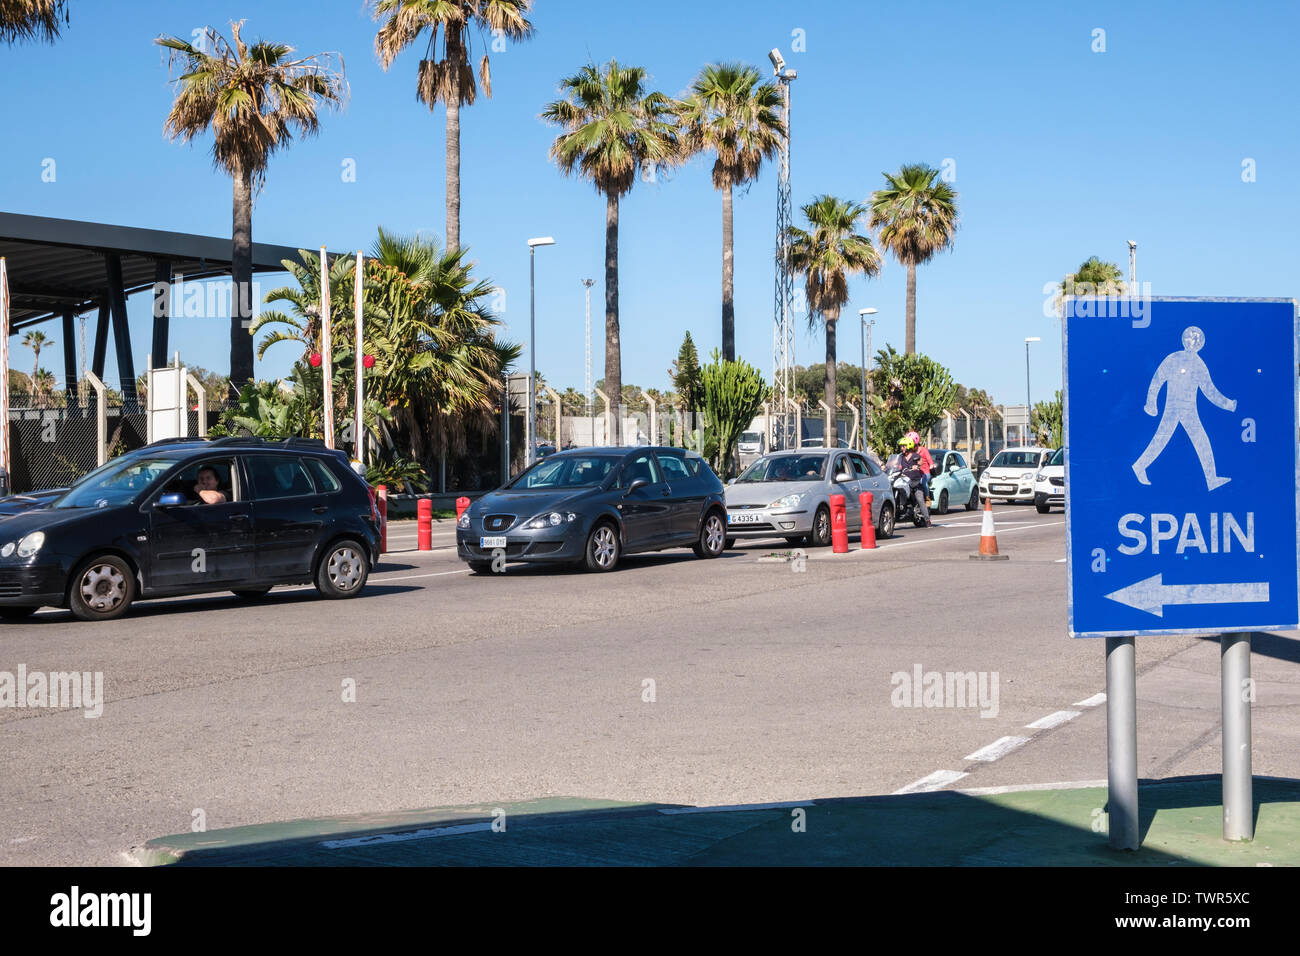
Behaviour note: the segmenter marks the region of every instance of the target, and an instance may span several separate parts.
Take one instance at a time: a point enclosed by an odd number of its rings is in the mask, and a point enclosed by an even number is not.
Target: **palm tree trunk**
[[[723,191],[722,206],[722,346],[723,358],[728,361],[735,361],[734,290],[734,263],[733,190],[729,182]]]
[[[916,350],[916,268],[915,263],[909,263],[907,267],[906,302],[905,354],[915,354]]]
[[[621,412],[622,396],[618,293],[618,246],[619,200],[617,195],[612,192],[607,194],[605,263],[606,331],[605,364],[605,389],[611,409],[612,433],[606,440],[615,445],[621,444]]]
[[[237,397],[240,387],[253,379],[253,338],[249,330],[252,317],[252,245],[251,232],[252,170],[239,169],[233,177],[232,284],[230,343],[230,361],[232,397]]]
[[[453,65],[451,81],[452,89],[446,105],[445,145],[446,250],[450,252],[460,247],[460,100],[461,96],[460,79],[460,60],[463,55],[462,39],[459,29],[449,29],[446,36],[447,58]]]
[[[824,315],[826,330],[826,353],[824,399],[830,410],[825,412],[825,447],[836,447],[837,434],[836,429],[835,409],[837,368],[836,349],[836,328],[839,312],[837,308],[832,311],[827,311]]]

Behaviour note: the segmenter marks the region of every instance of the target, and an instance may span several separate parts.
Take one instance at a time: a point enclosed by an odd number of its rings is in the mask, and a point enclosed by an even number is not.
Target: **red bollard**
[[[860,543],[861,549],[873,549],[877,547],[874,525],[872,515],[873,493],[869,492],[859,493],[862,521],[860,537]]]
[[[417,527],[418,531],[417,550],[422,551],[432,551],[432,499],[423,498],[417,502]]]
[[[846,511],[846,500],[844,494],[831,494],[830,499],[832,542],[833,553],[848,553],[848,541]]]
[[[388,509],[387,498],[387,488],[385,484],[381,484],[376,487],[378,508],[380,520],[380,553],[386,553],[387,549],[387,513]]]
[[[469,508],[471,501],[468,497],[462,496],[456,499],[456,512],[458,522],[464,511]]]

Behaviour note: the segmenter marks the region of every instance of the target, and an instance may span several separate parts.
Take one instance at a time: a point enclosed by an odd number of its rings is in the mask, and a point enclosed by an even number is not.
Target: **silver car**
[[[869,520],[876,528],[878,537],[890,538],[894,525],[892,498],[888,479],[874,457],[853,450],[810,448],[770,453],[754,462],[726,486],[725,493],[728,517],[727,542],[730,547],[737,538],[783,537],[790,543],[823,547],[831,544],[830,495],[844,494],[848,531],[860,531],[862,523],[859,493],[870,492],[873,498]]]

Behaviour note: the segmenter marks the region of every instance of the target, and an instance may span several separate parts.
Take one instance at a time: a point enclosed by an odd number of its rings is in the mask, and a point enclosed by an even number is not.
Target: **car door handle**
[[[313,514],[325,514],[328,510],[328,506],[317,506],[312,508]]]
[[[240,523],[248,523],[250,519],[248,515],[244,514],[235,514],[230,516],[230,521]]]

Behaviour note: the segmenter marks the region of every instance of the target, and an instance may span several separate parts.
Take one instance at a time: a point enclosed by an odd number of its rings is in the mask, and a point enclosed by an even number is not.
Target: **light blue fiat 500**
[[[956,451],[941,449],[929,449],[934,466],[931,472],[930,489],[931,493],[929,506],[935,514],[945,514],[954,507],[963,504],[967,511],[977,509],[980,505],[978,482],[962,454]]]

